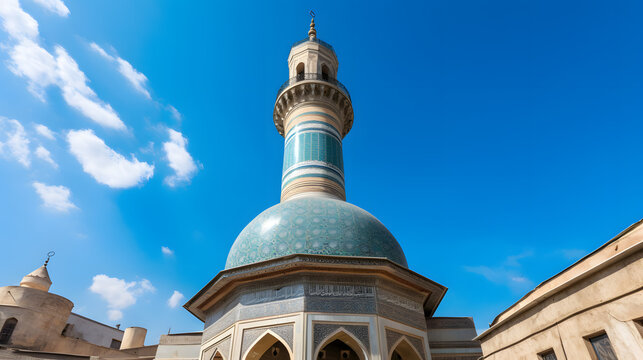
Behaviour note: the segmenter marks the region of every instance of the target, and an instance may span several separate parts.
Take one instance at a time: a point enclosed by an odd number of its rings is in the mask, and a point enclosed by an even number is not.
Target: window
[[[539,359],[544,360],[557,360],[557,358],[553,349],[549,349],[549,350],[539,354]]]
[[[635,319],[637,320],[633,320],[634,324],[636,328],[639,332],[642,338],[643,336],[643,319]]]
[[[18,320],[14,318],[10,318],[5,321],[5,322],[1,330],[0,331],[0,344],[8,344],[10,343],[10,339],[15,328],[17,324]]]
[[[299,63],[296,68],[297,76],[297,80],[304,80],[305,76],[305,70],[304,63]]]
[[[122,342],[116,339],[112,339],[110,346],[110,348],[115,349],[120,349],[121,343]]]
[[[616,356],[611,345],[611,343],[606,333],[602,333],[602,334],[588,338],[589,343],[590,343],[595,355],[597,360],[617,360]]]
[[[322,64],[322,79],[326,81],[330,80],[329,79],[329,71],[328,67],[324,64],[323,66]]]

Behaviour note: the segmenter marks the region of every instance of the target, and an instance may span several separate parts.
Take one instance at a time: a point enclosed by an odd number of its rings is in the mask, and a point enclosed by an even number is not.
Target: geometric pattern
[[[408,267],[403,251],[394,237],[382,223],[363,209],[341,200],[319,197],[302,197],[280,203],[264,211],[249,223],[241,232],[233,244],[228,256],[225,269],[228,269],[293,254],[308,254],[386,258],[404,267]]]

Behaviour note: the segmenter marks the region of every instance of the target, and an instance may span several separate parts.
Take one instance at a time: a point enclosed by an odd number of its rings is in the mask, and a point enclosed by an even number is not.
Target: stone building
[[[475,339],[481,342],[484,359],[493,360],[533,359],[550,360],[632,360],[643,359],[643,219],[628,228],[596,250],[553,277],[545,281],[495,318],[489,329]]]
[[[156,346],[144,346],[146,329],[135,327],[128,328],[124,331],[95,321],[71,312],[74,304],[64,297],[48,292],[52,283],[47,268],[48,259],[45,264],[24,277],[18,286],[10,286],[0,287],[0,359],[7,358],[25,359],[30,358],[70,358],[80,356],[99,356],[109,358],[153,358],[156,351]]]
[[[384,225],[368,212],[346,201],[342,140],[352,128],[354,116],[350,93],[337,79],[339,62],[332,46],[317,38],[313,20],[307,38],[294,44],[288,58],[289,80],[279,89],[272,118],[278,131],[285,139],[283,170],[280,203],[262,212],[243,229],[230,250],[225,269],[185,304],[185,308],[205,323],[199,357],[203,360],[219,359],[260,360],[272,359],[421,360],[437,359],[474,360],[481,356],[480,346],[471,340],[476,334],[472,318],[453,318],[435,319],[433,315],[446,292],[446,287],[410,270],[401,247]]]

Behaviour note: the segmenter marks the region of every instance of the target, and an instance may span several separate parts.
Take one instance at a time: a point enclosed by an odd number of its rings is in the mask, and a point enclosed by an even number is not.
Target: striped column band
[[[306,119],[297,123],[286,133],[282,181],[282,192],[292,183],[307,178],[326,179],[322,182],[333,181],[332,188],[339,188],[342,194],[344,190],[344,174],[341,135],[335,127],[324,121]],[[319,184],[309,184],[317,189]],[[312,113],[304,113],[297,116],[308,115]],[[323,116],[330,116],[322,112]],[[303,188],[300,192],[305,192]]]

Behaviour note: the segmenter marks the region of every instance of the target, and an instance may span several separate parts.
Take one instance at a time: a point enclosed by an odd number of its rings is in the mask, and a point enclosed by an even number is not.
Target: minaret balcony
[[[340,91],[346,95],[349,100],[351,100],[350,95],[346,87],[342,83],[326,74],[316,73],[301,73],[294,77],[288,79],[279,89],[277,95],[277,99],[284,90],[293,85],[299,82],[306,81],[322,81],[328,83],[337,87]]]

